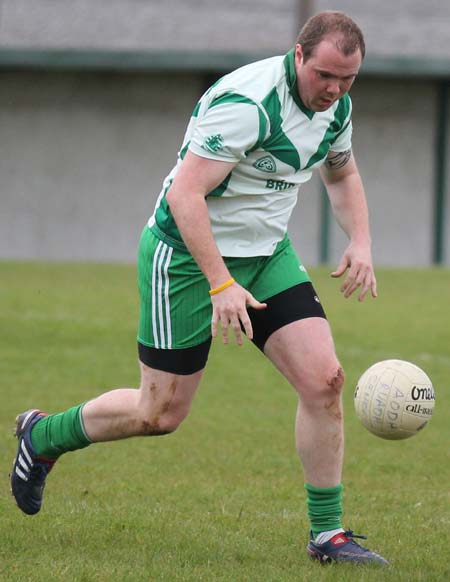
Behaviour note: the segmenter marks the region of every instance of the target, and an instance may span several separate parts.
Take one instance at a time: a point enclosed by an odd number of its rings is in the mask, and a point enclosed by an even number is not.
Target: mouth
[[[331,106],[334,101],[335,100],[331,98],[327,98],[323,97],[321,99],[320,97],[319,103],[323,106]]]

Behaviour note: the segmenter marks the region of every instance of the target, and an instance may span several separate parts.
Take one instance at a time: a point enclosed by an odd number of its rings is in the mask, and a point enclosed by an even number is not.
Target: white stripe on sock
[[[82,413],[82,411],[86,403],[85,403],[80,407],[79,412],[79,420],[82,430],[84,437],[91,443],[93,442],[86,432],[83,418]]]
[[[322,544],[328,541],[337,534],[340,533],[344,533],[344,529],[342,528],[336,528],[338,529],[330,530],[326,531],[319,534],[318,535],[314,541],[318,544]]]

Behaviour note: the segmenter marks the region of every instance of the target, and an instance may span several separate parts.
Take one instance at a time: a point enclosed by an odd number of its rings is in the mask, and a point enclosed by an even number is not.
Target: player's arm
[[[332,273],[332,277],[340,277],[348,270],[346,277],[341,286],[341,290],[345,297],[349,297],[356,289],[360,288],[359,301],[363,300],[369,288],[373,297],[377,297],[376,280],[373,268],[367,203],[363,184],[351,149],[341,152],[330,151],[325,162],[321,168],[321,176],[327,190],[335,218],[350,240],[348,245],[336,270]]]
[[[183,240],[213,289],[219,287],[230,279],[231,275],[223,260],[213,237],[206,199],[207,194],[223,182],[236,164],[232,162],[226,162],[204,158],[188,151],[166,197],[168,203]],[[250,293],[238,284],[235,283],[222,291],[212,296],[213,313],[212,320],[212,336],[216,337],[218,325],[222,326],[222,335],[224,343],[228,343],[228,325],[232,325],[238,344],[242,343],[240,321],[248,337],[252,339],[252,326],[246,308],[247,304],[255,308],[261,308],[265,305],[257,302]]]

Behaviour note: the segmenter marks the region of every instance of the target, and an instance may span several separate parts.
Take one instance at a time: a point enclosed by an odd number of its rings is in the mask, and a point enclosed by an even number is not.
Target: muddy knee
[[[307,382],[302,385],[299,391],[301,399],[304,404],[309,404],[313,406],[321,405],[325,403],[327,404],[340,401],[344,383],[344,373],[342,367],[338,365],[327,368],[329,370],[319,369],[314,372],[310,372]]]
[[[172,423],[168,424],[166,423],[162,423],[157,417],[156,419],[146,420],[142,420],[141,423],[140,434],[143,436],[161,436],[170,434],[175,431],[178,426]]]
[[[141,375],[140,397],[137,405],[136,414],[139,419],[139,432],[144,436],[153,436],[169,434],[175,431],[188,414],[192,400],[201,377],[201,372],[188,376],[182,376],[152,369],[141,363],[142,377]]]
[[[143,436],[160,436],[172,433],[177,429],[185,417],[185,413],[177,407],[171,406],[171,402],[166,402],[161,407],[140,419],[140,431]]]
[[[342,422],[343,414],[341,397],[344,381],[344,375],[343,370],[340,366],[327,380],[327,384],[328,388],[326,392],[326,397],[324,407],[328,414],[337,422]]]
[[[345,378],[343,368],[339,366],[327,377],[326,384],[331,396],[340,396],[342,392]]]

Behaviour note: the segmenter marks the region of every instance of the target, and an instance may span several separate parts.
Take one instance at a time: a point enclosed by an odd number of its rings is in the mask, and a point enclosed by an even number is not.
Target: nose
[[[336,95],[340,94],[341,90],[340,86],[338,81],[331,81],[327,86],[327,92],[331,95]]]

